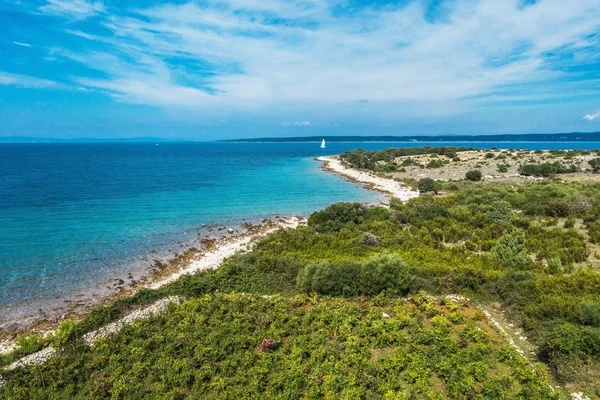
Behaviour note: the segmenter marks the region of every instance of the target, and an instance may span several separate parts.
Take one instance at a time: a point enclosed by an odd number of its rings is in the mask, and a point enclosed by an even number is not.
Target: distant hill
[[[475,141],[482,142],[525,141],[543,142],[552,141],[574,141],[579,142],[600,141],[600,132],[574,132],[572,133],[534,134],[511,134],[489,135],[448,135],[426,136],[417,135],[403,136],[319,136],[297,137],[277,137],[225,140],[222,142],[318,142],[324,139],[330,142],[405,142],[409,141],[424,142],[438,141],[449,142],[466,142]]]
[[[152,137],[117,138],[77,138],[67,139],[47,138],[37,137],[15,136],[9,136],[7,137],[0,137],[0,143],[111,143],[115,142],[120,143],[154,143],[177,142],[181,142],[181,140]]]

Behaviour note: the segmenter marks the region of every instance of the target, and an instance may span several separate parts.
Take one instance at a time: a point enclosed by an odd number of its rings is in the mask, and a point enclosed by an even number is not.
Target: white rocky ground
[[[170,275],[166,278],[147,286],[152,289],[156,289],[176,280],[183,275],[192,274],[200,270],[213,269],[218,268],[224,259],[233,255],[239,251],[245,250],[247,245],[256,236],[248,235],[244,235],[234,240],[217,246],[215,250],[207,252],[197,260],[193,261],[186,267]],[[276,227],[264,231],[260,236],[264,236],[280,228],[294,228],[304,222],[304,219],[296,217],[290,217],[288,218],[281,218]]]

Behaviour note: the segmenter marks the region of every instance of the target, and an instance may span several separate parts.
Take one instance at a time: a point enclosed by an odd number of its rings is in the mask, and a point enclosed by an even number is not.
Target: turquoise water
[[[253,221],[278,215],[304,215],[337,201],[376,202],[382,196],[323,171],[312,157],[338,153],[357,148],[380,149],[392,146],[422,146],[426,143],[331,143],[324,151],[314,143],[194,143],[78,144],[0,144],[0,313],[0,323],[61,303],[68,294],[87,294],[111,284],[115,276],[122,276],[151,261],[158,254],[181,251],[191,238],[206,233],[200,229],[202,224],[221,224],[234,227],[244,221]],[[600,143],[436,143],[431,145],[459,145],[508,148],[600,148]]]

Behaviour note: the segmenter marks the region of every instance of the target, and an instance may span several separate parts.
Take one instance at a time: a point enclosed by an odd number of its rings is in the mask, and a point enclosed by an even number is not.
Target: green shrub
[[[55,334],[54,342],[57,347],[62,347],[69,343],[73,342],[77,337],[77,326],[75,322],[70,320],[66,320],[61,323]]]
[[[516,230],[502,236],[496,245],[491,249],[490,256],[491,260],[498,265],[508,268],[520,270],[531,268],[533,264],[525,244],[525,233],[521,230]]]
[[[578,168],[574,165],[566,166],[558,162],[553,163],[531,164],[525,164],[519,167],[519,174],[527,176],[537,176],[548,177],[557,174],[578,172]]]
[[[353,297],[362,295],[371,296],[384,292],[394,295],[406,295],[416,290],[417,286],[416,279],[398,256],[386,255],[372,258],[362,263],[347,261],[332,263],[328,262],[308,265],[299,271],[297,279],[297,286],[300,291],[308,293],[312,292],[324,295]]]
[[[500,173],[504,173],[508,172],[509,165],[507,164],[498,164],[497,167],[497,171]]]
[[[562,323],[553,327],[544,337],[541,343],[540,352],[545,356],[551,359],[557,357],[580,358],[586,355],[597,357],[600,356],[600,328],[580,326],[568,323]]]
[[[16,342],[19,347],[19,353],[24,354],[31,354],[36,352],[40,350],[45,346],[46,340],[38,335],[32,334],[30,335],[24,335],[17,338]]]
[[[600,244],[600,220],[595,220],[597,221],[593,221],[586,223],[586,225],[588,232],[590,242],[597,244]]]
[[[513,212],[511,204],[506,201],[502,200],[495,200],[491,205],[490,209],[486,215],[487,219],[491,222],[498,222],[509,223],[513,218]]]
[[[433,179],[429,178],[423,178],[419,180],[418,186],[418,190],[425,193],[432,192],[436,194],[438,194],[438,193],[441,188],[441,184]]]
[[[562,273],[564,272],[564,268],[561,259],[558,257],[552,257],[548,262],[548,272],[551,274],[557,274]]]
[[[320,211],[314,212],[309,216],[308,225],[315,228],[318,231],[323,232],[338,231],[345,225],[349,223],[358,224],[362,222],[367,211],[367,207],[359,203],[336,203]]]
[[[433,160],[431,160],[427,163],[426,168],[431,169],[440,168],[444,166],[445,165],[443,161],[435,159]]]
[[[465,176],[466,179],[472,181],[481,181],[483,176],[481,171],[479,170],[471,170],[467,172]]]

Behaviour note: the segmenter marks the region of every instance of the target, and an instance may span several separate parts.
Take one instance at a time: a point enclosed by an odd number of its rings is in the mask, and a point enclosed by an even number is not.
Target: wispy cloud
[[[290,110],[289,120],[331,114],[333,110],[341,110],[352,117],[377,112],[394,116],[457,113],[476,104],[488,104],[499,101],[541,101],[555,97],[558,84],[562,93],[573,93],[582,88],[599,96],[597,86],[587,85],[586,79],[597,79],[565,68],[565,60],[576,60],[585,65],[600,61],[600,37],[592,35],[600,29],[600,3],[596,0],[545,0],[522,7],[522,1],[473,0],[465,2],[444,1],[433,17],[425,1],[415,0],[379,7],[365,5],[349,7],[347,0],[216,0],[171,4],[129,5],[126,12],[93,0],[48,0],[38,11],[79,20],[97,16],[83,24],[65,26],[65,31],[85,43],[77,49],[53,47],[51,57],[78,63],[93,71],[70,77],[73,84],[106,93],[120,101],[170,108]]]
[[[600,118],[600,111],[597,112],[593,114],[590,114],[586,115],[583,117],[584,119],[589,121],[593,121],[599,118]]]
[[[15,41],[11,42],[15,45],[23,47],[29,47],[27,48],[31,47],[31,44],[17,41]]]
[[[39,8],[42,13],[60,16],[73,19],[80,20],[105,12],[106,10],[104,3],[99,0],[47,0],[47,3]]]
[[[13,86],[29,88],[48,88],[57,86],[56,82],[52,81],[24,75],[14,74],[9,73],[0,71],[0,85]]]
[[[568,8],[559,0],[546,0],[521,9],[516,1],[499,2],[490,0],[454,3],[444,23],[431,23],[425,19],[426,10],[420,2],[380,9],[364,8],[351,14],[336,15],[335,7],[318,0],[300,2],[278,0],[254,1],[212,0],[201,7],[192,3],[154,6],[137,10],[134,16],[113,16],[103,24],[113,33],[96,38],[83,31],[79,35],[112,45],[121,61],[134,60],[125,73],[112,70],[112,65],[95,65],[110,76],[106,82],[93,82],[96,86],[132,88],[131,93],[122,93],[121,98],[161,105],[179,104],[177,93],[186,85],[192,94],[197,90],[222,96],[198,96],[195,106],[209,106],[211,102],[251,103],[266,106],[274,104],[349,104],[354,99],[371,99],[381,103],[419,101],[449,101],[492,93],[496,87],[510,84],[543,82],[554,79],[564,72],[554,70],[546,54],[552,51],[589,52],[587,35],[600,26],[600,4],[595,1],[576,0]],[[210,77],[197,75],[185,60],[196,60],[210,66]],[[139,91],[138,81],[148,82],[149,74],[156,90]],[[197,80],[196,84],[182,78],[182,69]]]

